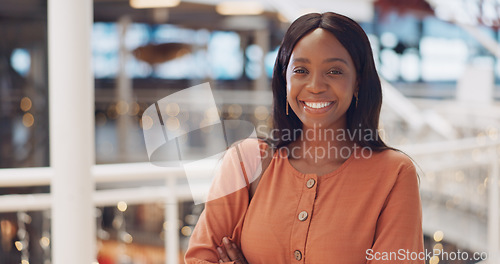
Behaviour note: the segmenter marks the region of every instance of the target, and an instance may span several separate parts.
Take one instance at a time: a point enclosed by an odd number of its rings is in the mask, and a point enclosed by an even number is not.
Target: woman
[[[329,12],[321,14],[314,13],[302,16],[292,23],[283,40],[275,65],[272,87],[274,96],[274,130],[277,131],[275,148],[266,148],[274,156],[260,179],[254,195],[246,187],[208,203],[192,235],[185,259],[187,263],[337,263],[341,264],[380,263],[424,263],[421,208],[415,167],[407,156],[387,146],[377,133],[382,96],[381,87],[367,36],[358,24],[345,16]],[[229,150],[222,163],[221,175],[214,185],[222,184],[240,171],[239,162],[250,158],[244,156],[251,144],[249,140]],[[260,143],[263,150],[267,145]]]

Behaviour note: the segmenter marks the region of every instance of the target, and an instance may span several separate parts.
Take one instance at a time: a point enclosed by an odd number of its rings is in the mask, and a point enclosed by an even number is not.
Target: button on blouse
[[[315,184],[316,182],[314,178],[310,178],[307,182],[306,184],[307,188],[312,188]]]

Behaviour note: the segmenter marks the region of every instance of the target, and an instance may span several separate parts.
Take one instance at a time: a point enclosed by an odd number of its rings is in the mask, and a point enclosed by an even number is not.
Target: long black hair
[[[297,42],[306,35],[317,28],[322,28],[333,34],[349,53],[355,65],[358,87],[358,104],[354,98],[346,113],[347,129],[351,134],[355,132],[354,142],[362,147],[368,147],[376,151],[384,150],[389,148],[379,136],[378,131],[379,118],[382,101],[382,93],[380,80],[377,73],[369,40],[362,28],[353,20],[345,16],[331,12],[321,14],[312,13],[304,15],[293,22],[287,31],[278,52],[274,67],[272,84],[273,96],[273,122],[275,134],[273,136],[275,148],[280,148],[296,140],[283,134],[302,129],[302,123],[295,113],[290,110],[287,116],[286,111],[287,106],[286,77],[286,72],[292,52]]]

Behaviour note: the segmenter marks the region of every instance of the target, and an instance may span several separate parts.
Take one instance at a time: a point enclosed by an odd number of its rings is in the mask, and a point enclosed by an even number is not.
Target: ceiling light
[[[258,15],[264,13],[264,8],[260,2],[252,1],[225,1],[217,4],[216,9],[217,12],[222,15]]]
[[[157,8],[174,7],[180,4],[180,0],[130,0],[130,6],[137,9],[152,8]]]

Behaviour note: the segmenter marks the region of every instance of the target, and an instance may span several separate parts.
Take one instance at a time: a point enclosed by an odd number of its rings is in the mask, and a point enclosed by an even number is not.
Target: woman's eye
[[[337,75],[342,74],[342,71],[338,70],[332,70],[328,73]]]
[[[295,69],[293,72],[295,73],[302,74],[306,73],[306,70],[302,69]]]

